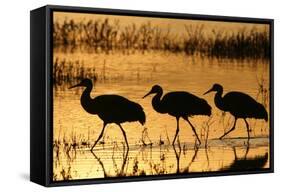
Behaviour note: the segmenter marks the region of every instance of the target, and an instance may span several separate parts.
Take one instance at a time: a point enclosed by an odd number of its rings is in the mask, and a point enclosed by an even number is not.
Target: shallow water
[[[85,147],[78,148],[68,153],[61,151],[58,156],[54,155],[54,171],[54,180],[60,180],[64,178],[61,175],[63,169],[72,177],[68,179],[84,179],[123,176],[149,175],[170,174],[186,174],[198,172],[227,171],[249,171],[258,170],[269,167],[268,148],[268,140],[265,138],[251,139],[250,145],[246,145],[246,140],[238,139],[234,142],[227,139],[223,141],[217,141],[213,142],[206,148],[199,148],[188,146],[192,143],[181,143],[180,148],[177,144],[174,149],[171,145],[160,145],[148,146],[130,145],[130,151],[123,150],[123,145],[111,144],[106,144],[96,147],[94,153],[90,152],[89,148]],[[244,160],[237,169],[231,168],[238,164],[239,160]],[[259,163],[251,164],[256,158]],[[259,158],[264,159],[260,162]]]
[[[89,151],[89,147],[95,140],[101,131],[103,122],[99,117],[87,113],[80,105],[80,96],[83,89],[68,90],[66,85],[57,86],[54,90],[54,143],[59,141],[59,150],[54,150],[54,180],[66,179],[65,175],[69,170],[72,179],[97,178],[105,176],[104,172],[109,176],[139,175],[144,174],[149,175],[185,172],[219,171],[235,161],[233,147],[237,148],[236,153],[241,157],[245,156],[247,131],[243,120],[238,120],[235,130],[226,137],[235,139],[217,140],[223,133],[231,127],[234,119],[230,114],[224,114],[214,106],[214,94],[202,95],[215,83],[221,83],[224,88],[224,93],[234,90],[245,92],[260,102],[264,102],[259,92],[259,81],[264,80],[263,84],[265,89],[269,89],[269,61],[263,60],[220,60],[213,58],[195,56],[191,57],[184,54],[169,54],[161,52],[136,53],[128,55],[123,53],[105,54],[82,53],[76,52],[70,54],[55,51],[54,58],[83,61],[85,66],[95,68],[96,73],[105,78],[101,81],[97,81],[92,92],[92,97],[104,94],[118,94],[138,103],[143,107],[146,114],[146,123],[144,127],[137,122],[121,124],[127,133],[130,149],[127,155],[128,159],[124,164],[124,170],[121,170],[126,154],[123,149],[124,141],[122,134],[118,126],[114,124],[108,125],[105,131],[105,135],[102,139],[102,143],[96,146],[97,151],[93,154]],[[178,90],[190,92],[206,100],[212,107],[212,117],[196,116],[189,118],[203,142],[198,150],[194,150],[195,136],[186,121],[180,120],[179,140],[182,149],[178,164],[177,154],[170,144],[174,137],[176,126],[176,119],[170,116],[157,113],[151,106],[152,96],[142,99],[155,83],[161,85],[165,93]],[[247,158],[253,158],[257,156],[265,156],[269,151],[269,123],[262,120],[249,120],[251,131],[251,138]],[[66,148],[72,143],[80,143],[79,147]],[[152,143],[152,147],[143,147],[143,141],[147,144]],[[268,112],[268,98],[265,104]],[[263,167],[269,167],[268,160]],[[207,141],[207,149],[203,148]],[[145,127],[146,132],[142,133]],[[196,157],[192,158],[196,152]]]

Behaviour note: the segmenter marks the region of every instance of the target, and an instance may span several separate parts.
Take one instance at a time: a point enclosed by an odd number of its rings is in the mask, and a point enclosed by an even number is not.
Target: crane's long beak
[[[152,93],[152,91],[148,92],[144,97],[143,95],[143,99]]]
[[[213,88],[211,88],[211,89],[204,93],[203,95],[205,95],[213,91]]]
[[[79,87],[80,86],[80,82],[79,84],[77,84],[73,86],[69,87],[69,89],[76,88],[74,87]]]

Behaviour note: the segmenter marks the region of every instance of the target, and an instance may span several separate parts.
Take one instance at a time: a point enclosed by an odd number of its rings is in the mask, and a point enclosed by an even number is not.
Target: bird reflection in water
[[[103,162],[99,156],[98,158],[98,155],[92,150],[91,152],[94,157],[97,161],[101,167],[104,175],[104,178],[109,177],[114,177],[118,176],[119,177],[126,176],[125,170],[125,166],[127,165],[128,156],[129,152],[129,149],[124,149],[123,151],[123,155],[122,160],[121,167],[118,171],[118,169],[115,169],[116,173],[116,174],[111,176],[109,173],[107,173],[105,166]],[[113,164],[117,166],[117,164],[114,157],[114,153],[112,156]],[[114,152],[114,149],[113,150]]]
[[[190,168],[193,163],[195,160],[197,156],[199,148],[197,145],[194,145],[194,149],[193,150],[194,152],[192,157],[190,161],[187,165],[186,167],[181,170],[180,167],[180,160],[183,150],[181,145],[179,139],[177,140],[178,142],[178,150],[177,150],[175,145],[172,145],[175,155],[176,159],[176,172],[177,174],[182,173],[188,173],[190,172]]]
[[[232,163],[231,164],[220,169],[219,171],[255,171],[263,169],[266,164],[268,160],[268,152],[267,152],[263,155],[257,155],[253,157],[247,157],[249,152],[250,146],[250,145],[248,142],[245,153],[243,157],[238,157],[236,151],[236,147],[234,146],[232,147],[234,155],[234,159]]]

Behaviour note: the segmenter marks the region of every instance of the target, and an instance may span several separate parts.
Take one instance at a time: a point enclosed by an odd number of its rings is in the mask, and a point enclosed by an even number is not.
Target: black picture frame
[[[123,182],[171,179],[203,177],[233,175],[262,173],[274,173],[274,81],[274,19],[268,19],[208,15],[203,15],[176,13],[156,12],[129,10],[106,9],[98,8],[78,7],[49,5],[33,10],[30,13],[30,78],[30,166],[30,180],[44,186],[59,186],[72,185],[91,184],[106,183]],[[201,173],[195,173],[174,175],[146,176],[140,176],[94,179],[72,180],[68,181],[54,182],[51,180],[52,172],[52,127],[53,113],[52,104],[53,102],[52,97],[53,93],[52,88],[52,30],[52,15],[54,11],[89,13],[115,15],[138,16],[165,18],[187,19],[213,21],[221,21],[255,23],[270,24],[270,30],[270,95],[270,168],[254,171],[229,171]]]

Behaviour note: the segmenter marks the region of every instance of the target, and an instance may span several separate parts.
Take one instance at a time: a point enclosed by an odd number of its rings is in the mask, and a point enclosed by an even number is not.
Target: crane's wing
[[[254,107],[256,104],[257,103],[255,99],[254,99],[250,96],[244,93],[240,92],[229,92],[223,97],[223,101],[225,108],[225,109],[229,110],[238,109],[245,109]]]
[[[248,95],[244,93],[240,92],[229,92],[223,97],[223,101],[225,110],[230,112],[237,117],[245,118],[249,117],[250,118],[259,118],[267,120],[268,116],[266,110],[262,104],[257,102],[255,99]]]
[[[117,95],[103,95],[96,97],[94,100],[96,106],[98,106],[99,110],[99,115],[102,119],[106,119],[110,122],[114,122],[118,123],[129,121],[127,122],[134,121],[140,121],[143,125],[145,122],[145,115],[143,111],[143,109],[139,104],[132,101],[124,97]]]
[[[182,112],[182,115],[210,115],[211,113],[211,108],[205,100],[198,97],[190,93],[186,92],[170,92],[165,95],[161,101],[161,103],[162,107],[168,110],[167,112],[173,112],[175,113]]]

